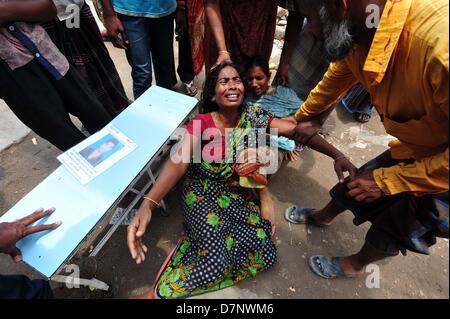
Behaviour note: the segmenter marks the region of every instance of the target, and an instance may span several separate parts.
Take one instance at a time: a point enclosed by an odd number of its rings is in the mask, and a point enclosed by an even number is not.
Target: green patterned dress
[[[276,263],[277,255],[276,248],[271,238],[271,226],[270,222],[261,218],[260,209],[256,202],[249,198],[248,191],[234,185],[233,163],[228,163],[224,160],[221,164],[211,164],[204,162],[197,164],[192,163],[187,171],[183,194],[186,237],[182,239],[174,252],[164,266],[154,288],[155,298],[169,299],[193,296],[229,287],[247,278],[255,276],[259,273],[270,268]],[[245,109],[242,115],[238,127],[247,130],[251,128],[267,128],[271,118],[270,114],[262,110],[257,106]],[[230,136],[232,141],[231,145],[235,147],[239,139],[243,138],[243,134]]]

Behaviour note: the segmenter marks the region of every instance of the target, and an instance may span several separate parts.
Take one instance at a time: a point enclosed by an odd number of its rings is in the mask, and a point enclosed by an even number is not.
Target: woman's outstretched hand
[[[334,167],[335,171],[338,177],[340,183],[344,183],[345,181],[344,173],[348,171],[350,180],[352,180],[357,176],[357,172],[358,170],[354,164],[347,158],[347,157],[343,156],[336,159],[335,158]]]
[[[151,220],[152,212],[149,208],[144,205],[142,205],[139,210],[135,217],[131,223],[128,227],[128,232],[127,239],[128,247],[132,257],[136,262],[137,264],[141,264],[145,259],[145,255],[148,251],[148,249],[143,242],[143,237],[148,226]]]

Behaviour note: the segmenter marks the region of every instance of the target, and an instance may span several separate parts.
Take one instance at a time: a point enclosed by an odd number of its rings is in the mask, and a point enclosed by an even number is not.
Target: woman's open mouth
[[[225,95],[225,98],[231,102],[235,102],[239,101],[240,97],[240,94],[234,93],[233,94],[229,94]]]

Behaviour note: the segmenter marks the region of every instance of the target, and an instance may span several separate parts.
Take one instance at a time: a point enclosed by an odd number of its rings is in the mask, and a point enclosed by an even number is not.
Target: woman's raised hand
[[[140,208],[134,219],[128,227],[128,232],[127,239],[128,247],[132,257],[136,262],[137,264],[141,264],[145,259],[145,255],[148,251],[148,249],[143,242],[143,237],[151,219],[152,213],[151,209],[147,207],[144,203]]]

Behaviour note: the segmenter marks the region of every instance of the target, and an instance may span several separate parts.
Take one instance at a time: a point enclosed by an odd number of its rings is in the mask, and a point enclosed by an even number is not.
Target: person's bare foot
[[[313,212],[311,216],[314,221],[319,225],[328,226],[332,223],[333,219],[328,217],[327,216],[323,214],[321,210],[313,210]]]
[[[342,269],[345,274],[351,276],[357,276],[363,273],[365,267],[358,264],[353,261],[353,256],[349,256],[347,257],[342,257],[340,260]]]

